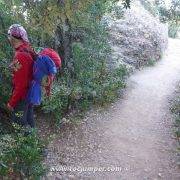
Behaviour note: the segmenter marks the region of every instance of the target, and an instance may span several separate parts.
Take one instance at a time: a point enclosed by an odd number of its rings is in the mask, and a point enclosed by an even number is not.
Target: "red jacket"
[[[10,66],[12,68],[13,74],[12,82],[13,84],[13,92],[11,97],[9,101],[9,105],[14,108],[17,104],[20,101],[25,99],[27,95],[27,93],[30,83],[32,79],[33,63],[32,53],[34,53],[30,46],[26,43],[24,43],[16,49],[14,57],[12,62]]]

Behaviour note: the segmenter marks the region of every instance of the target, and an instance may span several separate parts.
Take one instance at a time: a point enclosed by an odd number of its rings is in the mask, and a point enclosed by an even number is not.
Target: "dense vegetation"
[[[177,156],[178,154],[177,164],[180,165],[180,157],[179,159],[180,151],[180,88],[178,85],[178,91],[176,91],[174,98],[171,102],[171,106],[170,109],[174,117],[174,125],[173,129],[175,138],[176,138],[178,143],[177,148]]]
[[[160,21],[163,23],[168,23],[169,29],[169,37],[176,38],[178,34],[180,27],[180,0],[171,0],[169,5],[168,6],[165,2],[165,0],[157,0],[153,1],[145,0],[140,0],[144,7],[153,15],[159,17]]]
[[[44,170],[46,170],[42,163],[43,158],[42,151],[43,153],[44,144],[38,137],[35,131],[30,135],[28,136],[24,136],[25,130],[17,126],[15,127],[15,131],[11,132],[6,132],[2,131],[2,124],[0,124],[0,175],[0,179],[3,179],[3,175],[4,176],[8,177],[8,179],[20,179],[18,178],[25,179],[25,178],[32,179],[39,179],[39,177],[43,175],[46,171]]]
[[[27,29],[31,42],[34,47],[51,47],[57,50],[61,56],[63,65],[57,76],[53,89],[52,96],[48,98],[44,98],[41,110],[46,113],[51,113],[55,120],[56,124],[60,124],[62,117],[66,116],[69,112],[84,111],[94,104],[103,105],[114,100],[117,96],[120,89],[124,88],[125,84],[124,80],[127,75],[126,66],[120,66],[112,71],[108,69],[107,63],[111,54],[111,49],[108,40],[108,34],[106,26],[101,20],[104,15],[112,10],[117,0],[56,0],[52,1],[46,0],[37,1],[25,0],[16,0],[10,1],[0,0],[0,92],[0,118],[3,119],[1,112],[9,114],[6,109],[6,104],[11,92],[11,75],[8,66],[12,58],[13,51],[7,40],[7,30],[10,25],[14,23],[20,23]],[[24,132],[18,128],[12,132],[5,132],[0,123],[0,155],[0,175],[16,178],[18,177],[32,179],[37,179],[44,174],[45,169],[42,164],[43,157],[42,156],[43,144],[35,132],[28,136],[24,136]],[[170,31],[170,35],[175,29],[174,37],[176,36],[179,26],[179,10],[180,2],[173,0],[170,10],[163,9],[163,6],[156,1],[155,8],[162,22],[169,22],[170,28],[173,23],[177,29],[177,32],[174,27]],[[130,0],[121,0],[126,8],[130,6]],[[146,8],[151,7],[146,4],[146,1],[143,1]],[[118,9],[118,14],[120,14],[122,9]]]
[[[13,1],[8,2],[2,1],[0,3],[0,7],[2,8],[6,7],[6,11],[1,11],[1,31],[2,45],[1,54],[2,54],[0,63],[2,82],[0,86],[0,91],[2,94],[3,100],[0,107],[4,108],[10,93],[10,87],[9,78],[8,63],[12,54],[10,49],[5,36],[8,26],[13,22],[17,22],[23,24],[28,31],[33,46],[51,47],[57,50],[60,54],[63,60],[63,66],[55,84],[53,94],[50,99],[45,99],[43,105],[43,109],[46,112],[52,112],[56,117],[56,119],[61,120],[63,115],[73,108],[86,108],[91,104],[97,102],[101,104],[113,100],[116,95],[116,90],[124,86],[123,82],[123,78],[126,74],[124,67],[120,67],[112,73],[107,68],[106,64],[111,50],[106,39],[108,35],[106,29],[101,22],[101,17],[113,7],[115,0],[88,1],[49,1],[45,0],[43,1],[17,1],[13,3]],[[124,1],[125,5],[129,7],[129,1]]]
[[[8,66],[12,58],[13,51],[7,40],[7,30],[10,25],[14,23],[18,23],[23,25],[27,29],[31,42],[34,47],[51,47],[57,50],[61,56],[63,65],[61,70],[58,75],[54,84],[52,96],[43,100],[43,104],[41,108],[44,112],[51,113],[58,124],[66,114],[75,109],[79,111],[86,109],[93,104],[98,104],[102,105],[115,99],[117,95],[118,90],[125,86],[124,79],[127,74],[125,66],[121,66],[113,71],[110,71],[107,67],[107,62],[111,53],[111,49],[107,41],[108,34],[106,28],[101,21],[102,16],[106,13],[111,11],[116,0],[66,0],[50,1],[46,0],[36,1],[23,0],[9,1],[1,0],[0,3],[0,67],[0,96],[1,100],[0,107],[1,113],[5,111],[9,114],[6,109],[6,104],[11,92],[11,75]],[[16,178],[18,177],[32,179],[38,179],[44,172],[44,168],[42,165],[42,153],[43,143],[40,141],[35,132],[28,136],[24,136],[23,132],[19,130],[12,133],[0,131],[0,152],[1,156],[0,161],[0,175]],[[122,1],[125,7],[129,7],[130,0]],[[0,114],[1,121],[4,117]]]

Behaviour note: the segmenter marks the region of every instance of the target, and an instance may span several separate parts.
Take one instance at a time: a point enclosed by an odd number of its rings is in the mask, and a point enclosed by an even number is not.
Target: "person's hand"
[[[8,103],[7,106],[8,110],[13,111],[14,110],[12,106]]]

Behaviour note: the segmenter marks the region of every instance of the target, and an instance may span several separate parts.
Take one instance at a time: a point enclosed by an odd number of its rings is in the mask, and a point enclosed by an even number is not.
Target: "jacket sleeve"
[[[24,97],[27,90],[28,84],[28,65],[26,60],[24,56],[22,55],[16,55],[15,58],[13,68],[14,73],[13,74],[13,85],[14,87],[12,95],[9,101],[10,106],[14,108],[20,100]]]

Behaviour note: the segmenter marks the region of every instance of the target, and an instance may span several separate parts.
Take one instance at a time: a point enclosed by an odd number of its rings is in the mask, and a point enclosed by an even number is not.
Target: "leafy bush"
[[[6,107],[6,104],[8,100],[9,96],[11,92],[11,86],[10,88],[11,83],[10,78],[10,72],[8,68],[8,60],[4,59],[0,59],[0,97],[1,99],[0,108],[4,108],[3,109]]]
[[[172,103],[170,109],[173,114],[174,118],[174,125],[173,129],[175,137],[176,137],[179,144],[177,149],[177,153],[179,157],[180,153],[180,91],[178,88],[178,92],[177,90],[174,98],[172,101]],[[178,157],[177,164],[180,165],[180,158]]]
[[[169,29],[169,37],[174,38],[176,38],[177,37],[180,25],[179,23],[180,15],[180,0],[172,0],[171,3],[170,7],[167,7],[165,1],[158,1],[160,0],[155,1],[155,3],[149,0],[141,0],[141,4],[145,7],[145,9],[149,11],[152,15],[157,16],[162,23],[168,23]]]
[[[59,51],[63,60],[63,66],[60,75],[56,78],[58,79],[54,85],[53,96],[44,100],[43,109],[47,112],[51,112],[55,114],[59,113],[56,117],[57,119],[62,118],[62,116],[72,108],[87,107],[93,102],[99,102],[95,99],[101,99],[104,97],[108,102],[108,93],[110,101],[114,95],[111,95],[110,90],[114,90],[120,84],[124,84],[117,79],[121,78],[123,77],[113,77],[113,73],[107,71],[107,64],[111,51],[107,40],[108,34],[104,27],[101,23],[101,19],[105,13],[111,11],[116,0],[104,0],[82,1],[80,0],[76,2],[71,0],[65,1],[51,2],[45,0],[41,1],[27,2],[17,1],[15,7],[13,3],[2,1],[0,4],[0,8],[6,8],[2,18],[4,21],[6,26],[1,28],[5,35],[9,26],[13,22],[18,22],[25,26],[32,41],[34,46],[49,46]],[[9,61],[12,56],[12,49],[8,46],[7,37],[3,36],[3,44],[2,42],[3,49],[0,61],[1,82],[0,87],[0,96],[3,100],[0,106],[4,108],[10,94],[10,73],[8,67]],[[122,0],[125,6],[129,7],[129,0]],[[27,13],[26,17],[21,14]]]
[[[11,77],[8,65],[12,56],[12,50],[7,41],[6,33],[9,25],[15,22],[20,23],[26,28],[34,46],[44,46],[51,47],[59,51],[63,60],[63,67],[57,78],[53,88],[53,93],[51,97],[44,99],[42,109],[46,112],[51,112],[59,123],[63,116],[71,110],[75,109],[82,110],[89,108],[89,106],[96,103],[103,104],[113,101],[118,94],[118,90],[124,87],[124,79],[127,74],[125,67],[121,66],[112,72],[107,69],[107,62],[111,54],[111,50],[107,41],[108,34],[104,27],[100,22],[102,16],[111,8],[110,6],[117,0],[70,1],[49,1],[44,0],[40,1],[16,1],[15,6],[13,2],[0,1],[0,9],[6,9],[3,13],[3,17],[0,16],[1,24],[3,19],[6,25],[0,27],[2,34],[0,34],[1,41],[0,58],[0,93],[1,101],[0,108],[4,108],[10,95],[10,81]],[[18,129],[15,133],[6,133],[1,128],[0,143],[0,173],[1,177],[6,177],[12,179],[38,179],[44,174],[45,170],[42,164],[43,157],[42,156],[43,144],[34,131],[28,136],[24,136],[24,132]],[[123,0],[129,7],[129,0]],[[23,15],[25,12],[26,16]]]
[[[171,112],[174,114],[175,118],[175,133],[178,139],[179,137],[180,139],[180,98],[179,91],[176,98],[174,101],[172,106],[171,107]]]
[[[53,94],[50,98],[46,98],[43,103],[43,109],[45,112],[54,114],[57,122],[60,122],[63,116],[70,110],[77,109],[81,111],[88,109],[89,106],[93,104],[100,104],[102,105],[108,102],[112,102],[117,96],[118,89],[124,88],[124,79],[127,74],[126,68],[123,65],[113,71],[108,70],[107,63],[111,54],[111,50],[107,40],[108,35],[104,26],[100,23],[98,23],[92,19],[90,20],[87,26],[86,20],[84,20],[84,24],[88,30],[83,30],[83,35],[79,41],[72,43],[72,55],[73,63],[71,66],[71,73],[65,71],[63,75],[59,78],[54,86]]]
[[[7,177],[10,179],[19,179],[17,178],[25,179],[25,178],[34,180],[35,179],[40,179],[40,175],[41,176],[45,173],[45,169],[42,164],[43,156],[42,157],[42,152],[44,145],[40,139],[38,137],[35,131],[34,131],[29,135],[24,136],[24,130],[18,127],[16,127],[16,131],[14,133],[8,134],[1,134],[0,137],[0,178]]]
[[[0,42],[0,103],[0,109],[2,108],[4,109],[8,99],[10,92],[11,88],[11,84],[10,77],[11,77],[10,72],[8,68],[10,61],[12,57],[12,48],[11,48],[7,38],[7,30],[10,25],[13,21],[8,9],[4,2],[0,2]]]
[[[154,66],[156,61],[154,59],[150,59],[148,62],[147,66]]]
[[[61,84],[57,83],[54,87],[52,96],[48,98],[45,98],[43,102],[43,109],[46,113],[50,113],[54,115],[56,120],[57,120],[57,123],[61,122],[62,118],[68,111],[73,109],[83,111],[88,109],[91,105],[95,104],[104,105],[115,100],[118,96],[119,92],[119,90],[125,87],[125,78],[127,75],[127,71],[125,67],[124,66],[120,66],[120,67],[116,69],[112,72],[105,72],[104,76],[95,78],[95,77],[90,81],[84,81],[87,79],[81,79],[82,81],[80,82],[76,81],[70,89],[64,80],[60,80]]]
[[[153,2],[149,0],[140,0],[140,2],[146,10],[152,14],[153,16],[157,16],[159,14],[157,6],[155,6]]]
[[[174,38],[176,38],[178,34],[180,28],[179,27],[176,23],[171,22],[169,25],[169,27],[168,31],[169,37]]]
[[[124,17],[125,10],[123,6],[120,5],[118,6],[113,7],[112,11],[114,16],[116,17],[114,18],[120,19]]]

